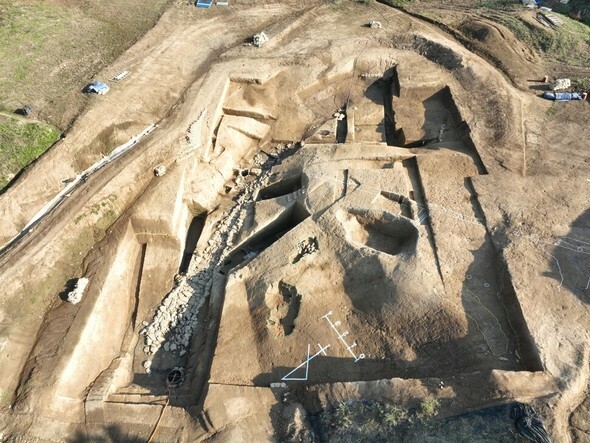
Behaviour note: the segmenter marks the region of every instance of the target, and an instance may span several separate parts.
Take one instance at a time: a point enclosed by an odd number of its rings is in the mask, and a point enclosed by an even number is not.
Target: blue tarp
[[[102,95],[106,94],[109,90],[109,89],[108,85],[102,82],[93,82],[89,84],[84,88],[84,92],[87,93],[94,93]]]
[[[214,0],[198,0],[195,2],[195,6],[198,7],[204,8],[208,8],[212,5],[213,1]]]
[[[561,92],[562,93],[546,92],[542,95],[546,99],[558,101],[583,100],[581,94],[577,93]]]

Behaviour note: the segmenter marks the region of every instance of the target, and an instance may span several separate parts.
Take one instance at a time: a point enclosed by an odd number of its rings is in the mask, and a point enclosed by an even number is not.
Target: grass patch
[[[590,27],[564,16],[560,16],[565,22],[555,30],[545,29],[531,24],[517,14],[503,13],[489,10],[484,16],[505,26],[512,31],[517,38],[529,46],[535,48],[552,61],[579,66],[586,66],[590,64]]]
[[[96,70],[97,64],[87,60],[81,60],[77,63],[72,60],[76,55],[78,45],[86,45],[85,32],[98,33],[96,23],[85,22],[83,14],[75,8],[68,9],[43,2],[35,3],[0,0],[0,59],[0,107],[10,111],[29,103],[42,119],[53,122],[57,126],[66,127],[66,123],[60,126],[61,118],[55,115],[58,110],[55,104],[59,102],[60,114],[69,107],[73,112],[77,112],[76,106],[81,106],[70,98],[66,86],[77,76],[87,76],[89,70]],[[77,38],[71,35],[69,29],[73,23],[79,23],[83,29]]]
[[[583,78],[571,78],[572,86],[573,89],[577,91],[583,91],[590,92],[590,77],[587,77]]]
[[[355,401],[345,401],[340,403],[335,407],[322,413],[319,420],[319,427],[323,437],[328,437],[327,440],[333,439],[337,442],[341,436],[349,441],[363,441],[370,435],[373,441],[381,441],[385,439],[395,431],[395,427],[408,420],[409,414],[407,410],[388,404],[376,401],[357,400]]]
[[[12,111],[26,104],[31,105],[35,116],[43,121],[51,122],[53,126],[30,121],[22,125],[20,120],[0,115],[0,189],[4,188],[14,175],[44,152],[59,136],[58,128],[65,129],[81,111],[88,99],[81,92],[82,87],[95,76],[98,71],[111,62],[152,27],[172,0],[145,0],[141,2],[132,2],[128,0],[112,0],[108,2],[92,2],[88,0],[79,0],[75,2],[48,2],[37,0],[23,2],[19,0],[0,0],[0,111]]]
[[[430,427],[440,407],[439,401],[431,397],[422,401],[419,408],[408,409],[387,403],[369,400],[352,400],[340,402],[333,408],[324,411],[312,419],[312,423],[319,432],[321,441],[337,441],[352,442],[363,441],[380,442],[399,441],[402,436],[414,427],[421,428],[426,428]]]
[[[340,402],[333,408],[325,410],[311,417],[311,423],[318,435],[319,441],[345,443],[369,442],[374,443],[406,442],[439,442],[511,443],[522,440],[516,434],[515,423],[510,414],[513,404],[497,406],[446,418],[440,418],[436,415],[441,408],[439,401],[433,398],[426,398],[415,408],[406,409],[383,402],[367,400],[352,400]]]
[[[558,61],[565,62],[569,64],[576,64],[582,66],[588,66],[590,63],[590,27],[584,24],[564,16],[562,16],[564,23],[561,27],[560,25],[547,41],[546,51],[548,55]]]
[[[6,407],[10,405],[11,396],[9,392],[5,390],[0,390],[0,407]]]
[[[528,440],[518,434],[514,420],[510,416],[511,405],[502,405],[443,419],[429,421],[426,426],[413,426],[409,428],[402,441],[421,442],[466,442],[489,443],[523,443]]]
[[[17,173],[33,161],[42,154],[59,139],[60,134],[59,130],[48,124],[0,114],[0,189],[4,188],[13,177]]]
[[[492,9],[508,10],[512,11],[521,10],[522,8],[521,3],[517,3],[513,0],[482,0],[477,6],[481,8]]]
[[[2,69],[4,75],[0,77],[0,96],[6,95],[9,91],[7,89],[15,86],[19,83],[27,80],[36,56],[44,51],[49,43],[48,39],[57,37],[63,29],[68,14],[62,10],[43,3],[33,4],[26,3],[14,4],[4,0],[0,0],[0,56],[3,60]]]
[[[100,217],[98,221],[93,222],[95,233],[98,231],[103,235],[105,230],[110,227],[117,217],[115,202],[117,201],[117,195],[111,194],[100,202],[92,205],[88,211],[80,214],[74,219],[74,223],[77,225],[86,217],[98,216]],[[103,237],[97,237],[94,241],[99,241]]]
[[[555,114],[557,112],[557,108],[558,104],[554,101],[549,108],[545,111],[545,115],[547,119],[551,119]]]

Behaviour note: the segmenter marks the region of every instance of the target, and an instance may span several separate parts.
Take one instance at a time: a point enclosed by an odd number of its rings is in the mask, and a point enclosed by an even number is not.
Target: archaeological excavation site
[[[17,176],[0,195],[0,288],[0,441],[31,442],[549,442],[590,442],[590,166],[588,155],[590,105],[585,101],[562,103],[545,101],[528,82],[545,74],[565,76],[568,67],[545,59],[477,9],[427,5],[398,9],[381,2],[329,1],[269,2],[232,0],[203,7],[173,2],[153,28],[95,76],[106,79],[120,75],[106,95],[93,95],[57,144]],[[590,75],[590,68],[575,67],[577,74]]]

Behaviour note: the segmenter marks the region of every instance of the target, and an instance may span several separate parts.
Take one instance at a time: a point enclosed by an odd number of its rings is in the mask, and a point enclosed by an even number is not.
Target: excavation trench
[[[220,269],[219,272],[224,275],[247,260],[256,256],[275,243],[284,235],[302,222],[310,216],[309,212],[299,203],[295,203],[289,209],[285,211],[273,222],[238,246],[229,256]]]
[[[342,107],[340,115],[344,117],[337,118],[336,133],[336,143],[345,143],[348,132],[348,124],[347,109],[346,105]]]
[[[499,257],[497,257],[497,271],[499,275],[499,281],[501,284],[501,295],[502,301],[508,320],[516,338],[516,347],[520,355],[520,359],[525,370],[534,372],[544,370],[539,351],[533,339],[525,319],[512,282],[512,278],[507,267]]]
[[[492,251],[492,261],[496,274],[496,279],[498,283],[498,292],[496,296],[495,302],[501,304],[508,323],[512,331],[512,335],[514,338],[514,345],[521,363],[524,370],[535,372],[544,370],[537,347],[533,340],[525,319],[515,290],[512,281],[511,275],[501,253],[492,239],[485,220],[485,214],[478,200],[476,191],[470,178],[465,179],[465,185],[471,196],[471,200],[474,214],[480,222],[485,228],[485,233],[486,243]]]
[[[301,174],[294,174],[289,176],[267,186],[261,190],[258,195],[258,201],[267,200],[287,195],[297,191],[302,188],[302,178]]]
[[[198,242],[202,233],[206,220],[206,214],[204,213],[194,217],[191,222],[188,229],[181,261],[179,268],[179,273],[185,273],[188,269],[192,257],[195,251]]]
[[[397,130],[396,117],[394,107],[394,97],[399,96],[400,90],[399,80],[395,66],[384,72],[382,76],[366,86],[364,93],[364,99],[355,104],[359,105],[352,108],[356,110],[354,124],[356,128],[352,132],[356,134],[360,137],[357,141],[369,141],[384,142],[389,146],[400,146],[400,131]],[[373,137],[377,134],[377,138]]]
[[[471,129],[462,116],[449,86],[430,88],[405,88],[403,94],[392,100],[397,111],[396,118],[400,128],[397,134],[396,142],[401,146],[408,148],[431,147],[435,148],[444,147],[465,153],[472,158],[480,176],[488,173],[471,136]]]
[[[395,146],[399,145],[399,137],[396,129],[395,114],[393,106],[393,99],[394,95],[399,95],[399,82],[397,78],[397,71],[394,71],[395,75],[383,81],[385,84],[383,90],[384,118],[384,126],[386,141],[388,146]]]

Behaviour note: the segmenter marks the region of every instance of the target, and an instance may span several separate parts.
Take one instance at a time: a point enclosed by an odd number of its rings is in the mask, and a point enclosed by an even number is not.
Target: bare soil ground
[[[152,123],[159,127],[126,154],[95,173],[15,245],[0,256],[0,384],[2,404],[0,433],[15,440],[166,441],[343,441],[345,429],[354,429],[354,441],[522,441],[511,413],[515,403],[531,403],[555,441],[588,440],[589,335],[587,187],[590,167],[583,151],[590,134],[588,102],[551,103],[540,98],[542,75],[588,75],[588,66],[558,66],[491,17],[488,9],[421,2],[400,11],[377,3],[337,2],[251,2],[202,9],[173,4],[148,33],[100,73],[105,78],[127,69],[132,74],[103,97],[92,97],[62,140],[21,175],[0,198],[0,240],[8,241],[75,175]],[[80,304],[63,301],[80,275],[91,280]],[[244,43],[262,29],[271,37],[261,49]],[[377,18],[384,27],[372,30],[365,24]],[[166,175],[155,177],[153,170],[165,165]]]

